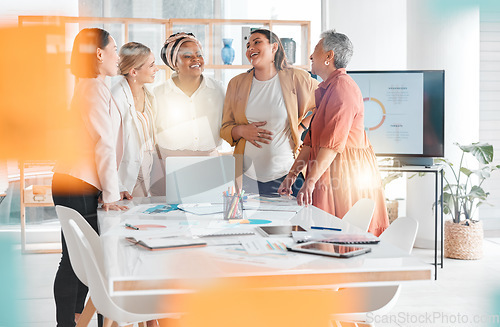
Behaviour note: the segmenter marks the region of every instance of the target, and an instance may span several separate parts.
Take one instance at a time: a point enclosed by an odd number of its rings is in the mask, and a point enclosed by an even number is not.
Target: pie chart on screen
[[[365,119],[364,117],[365,130],[372,131],[376,130],[382,126],[386,118],[386,111],[384,106],[382,102],[375,98],[370,97],[363,98],[365,110]]]

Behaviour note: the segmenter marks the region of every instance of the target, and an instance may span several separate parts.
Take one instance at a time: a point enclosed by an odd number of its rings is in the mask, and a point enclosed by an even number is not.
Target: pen
[[[229,219],[229,222],[230,224],[235,223],[245,224],[249,224],[251,222],[247,219]]]
[[[127,223],[126,222],[125,227],[130,228],[135,230],[139,230],[139,228],[133,225]]]
[[[311,229],[322,230],[328,230],[337,231],[341,231],[341,229],[339,228],[326,227],[316,226],[311,226]]]

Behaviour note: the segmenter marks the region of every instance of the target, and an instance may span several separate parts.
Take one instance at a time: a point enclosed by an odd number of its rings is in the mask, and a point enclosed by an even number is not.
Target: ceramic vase
[[[231,65],[234,59],[235,54],[235,50],[231,47],[233,40],[232,38],[224,38],[222,39],[224,46],[221,51],[221,56],[224,64],[227,65]]]

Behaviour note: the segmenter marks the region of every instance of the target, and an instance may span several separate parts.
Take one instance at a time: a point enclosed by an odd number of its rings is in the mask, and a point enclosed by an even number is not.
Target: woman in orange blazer
[[[304,70],[290,67],[287,62],[283,47],[279,38],[271,30],[259,29],[251,32],[247,48],[246,55],[254,68],[235,77],[229,82],[225,99],[221,135],[230,145],[235,146],[234,153],[237,165],[236,172],[238,184],[248,192],[257,192],[264,195],[275,194],[292,164],[301,144],[301,133],[308,127],[311,117],[306,117],[309,112],[315,109],[314,92],[318,83]],[[301,188],[299,180],[295,189]]]

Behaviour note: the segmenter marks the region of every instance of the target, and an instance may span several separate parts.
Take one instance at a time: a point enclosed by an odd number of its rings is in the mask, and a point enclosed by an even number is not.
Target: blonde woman
[[[148,196],[151,183],[151,174],[156,145],[156,141],[154,129],[154,122],[156,117],[155,98],[145,85],[154,82],[155,75],[158,70],[153,53],[147,46],[136,42],[129,42],[121,47],[119,54],[120,58],[119,69],[122,76],[118,83],[112,88],[112,92],[122,116],[125,145],[124,153],[119,168],[119,175],[121,183],[121,189],[124,193],[125,198],[130,199],[135,196],[142,197]]]

